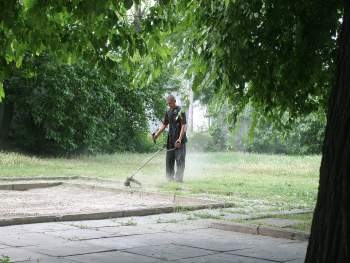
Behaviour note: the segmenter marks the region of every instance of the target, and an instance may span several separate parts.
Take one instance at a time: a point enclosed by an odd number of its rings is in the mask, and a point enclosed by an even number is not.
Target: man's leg
[[[175,159],[175,155],[174,151],[168,151],[166,154],[166,178],[170,181],[174,180],[174,169]]]
[[[179,182],[182,182],[183,180],[185,165],[186,149],[186,145],[183,143],[179,149],[175,150],[175,155],[177,168],[175,176],[175,180]]]

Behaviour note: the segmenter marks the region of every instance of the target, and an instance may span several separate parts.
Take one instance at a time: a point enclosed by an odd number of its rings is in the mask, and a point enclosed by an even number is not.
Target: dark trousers
[[[186,147],[185,143],[182,143],[180,148],[177,149],[172,151],[168,151],[166,154],[166,175],[167,179],[171,181],[174,180],[180,182],[184,181],[183,180],[185,165]],[[176,161],[176,174],[174,168],[174,167]]]

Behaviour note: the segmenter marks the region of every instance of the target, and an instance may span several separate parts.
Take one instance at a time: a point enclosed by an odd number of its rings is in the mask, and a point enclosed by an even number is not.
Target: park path
[[[177,220],[177,214],[168,214],[139,217],[99,220],[32,224],[0,227],[0,255],[10,256],[12,262],[85,263],[93,262],[98,263],[131,263],[135,262],[152,263],[166,262],[189,263],[227,263],[236,262],[249,263],[254,262],[258,263],[279,262],[297,263],[302,262],[305,256],[307,242],[261,236],[221,230],[208,227],[208,221],[203,219],[197,220]]]

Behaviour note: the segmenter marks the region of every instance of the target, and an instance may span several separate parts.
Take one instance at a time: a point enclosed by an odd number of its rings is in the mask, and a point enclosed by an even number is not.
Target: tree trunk
[[[320,170],[320,177],[318,197],[313,219],[310,238],[305,262],[309,263],[320,262],[330,263],[343,262],[350,262],[350,5],[349,0],[345,0],[345,5],[343,21],[341,31],[338,37],[338,49],[336,65],[335,83],[330,96],[325,137],[323,148],[323,153]]]

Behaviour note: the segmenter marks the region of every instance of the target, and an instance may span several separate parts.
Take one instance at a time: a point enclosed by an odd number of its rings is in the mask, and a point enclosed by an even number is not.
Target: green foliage
[[[11,76],[13,68],[20,68],[27,53],[33,56],[51,52],[59,61],[66,63],[75,63],[82,58],[93,66],[108,63],[109,67],[118,69],[122,66],[127,70],[133,66],[134,62],[149,54],[148,59],[153,68],[159,68],[161,58],[168,55],[162,45],[163,41],[149,41],[148,34],[158,35],[160,25],[167,27],[164,17],[164,12],[156,12],[153,7],[147,16],[140,18],[143,22],[141,32],[136,31],[128,11],[135,3],[140,4],[141,0],[126,0],[122,1],[104,0],[45,1],[31,0],[23,1],[0,1],[0,102],[4,95],[4,91],[2,85],[3,81]]]
[[[2,256],[0,259],[0,263],[12,263],[12,262],[8,256]]]
[[[5,103],[14,105],[14,109],[9,138],[18,146],[27,150],[40,153],[67,154],[86,153],[145,150],[150,147],[146,142],[145,134],[148,128],[146,108],[159,105],[160,98],[155,89],[148,93],[148,89],[138,89],[130,87],[131,80],[122,70],[112,75],[113,79],[104,72],[83,62],[72,65],[57,65],[45,57],[35,61],[35,76],[31,78],[25,78],[14,76],[5,82],[8,95]]]
[[[257,0],[249,1],[240,0],[232,1],[216,1],[212,0],[190,1],[178,0],[177,5],[178,14],[168,15],[178,22],[178,30],[187,30],[181,34],[182,48],[179,54],[183,60],[188,61],[187,74],[194,77],[194,89],[208,100],[218,96],[229,100],[231,121],[235,121],[238,115],[248,103],[252,103],[256,108],[260,108],[277,122],[285,112],[289,112],[291,120],[302,114],[307,114],[321,107],[325,108],[329,91],[333,81],[334,64],[337,32],[340,26],[341,10],[341,2],[333,0],[325,3],[318,1],[278,1],[274,0],[262,1]]]
[[[187,149],[192,152],[213,152],[218,151],[215,144],[214,143],[213,137],[207,132],[203,132],[199,133],[192,133],[187,144]]]
[[[320,113],[312,113],[305,117],[299,118],[287,129],[282,130],[277,127],[267,119],[261,116],[260,117],[252,128],[253,138],[245,138],[245,149],[250,152],[267,153],[301,154],[321,154],[324,136],[325,120],[325,115]]]

